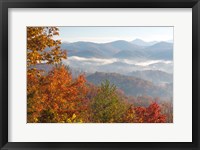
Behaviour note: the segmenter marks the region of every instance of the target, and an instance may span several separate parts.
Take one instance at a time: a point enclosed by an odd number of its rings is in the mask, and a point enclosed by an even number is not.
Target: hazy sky
[[[145,41],[162,41],[173,40],[173,27],[59,27],[60,31],[60,36],[57,38],[62,40],[62,42],[68,41],[67,42],[87,41],[100,43],[104,43],[113,41],[118,40],[122,40],[131,41],[137,38],[141,39]]]

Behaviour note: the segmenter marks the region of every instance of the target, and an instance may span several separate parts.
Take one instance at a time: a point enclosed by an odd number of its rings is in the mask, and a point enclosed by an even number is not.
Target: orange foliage
[[[135,107],[136,121],[136,122],[141,123],[165,123],[166,121],[166,116],[162,114],[161,115],[161,111],[160,108],[158,104],[154,102],[155,103],[153,103],[148,107],[147,108],[143,107]]]
[[[71,73],[63,66],[53,69],[47,76],[43,76],[39,78],[33,75],[32,74],[28,75],[28,88],[27,86],[28,92],[28,122],[71,122],[68,119],[75,115],[78,120],[76,121],[81,121],[82,113],[87,107],[87,102],[85,98],[87,91],[85,84],[86,81],[84,76],[80,75],[77,79],[72,79]]]

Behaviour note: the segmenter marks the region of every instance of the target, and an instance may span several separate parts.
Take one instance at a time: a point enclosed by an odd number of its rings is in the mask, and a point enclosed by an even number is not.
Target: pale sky
[[[104,43],[113,41],[118,40],[122,40],[131,41],[137,38],[148,42],[151,41],[164,41],[173,40],[173,27],[59,27],[60,32],[60,36],[56,38],[63,40],[61,41],[64,42],[71,42],[84,41],[100,43]]]

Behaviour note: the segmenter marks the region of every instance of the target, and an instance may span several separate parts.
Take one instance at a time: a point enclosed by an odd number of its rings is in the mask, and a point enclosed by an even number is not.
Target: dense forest
[[[87,78],[84,73],[78,75],[74,77],[72,72],[68,66],[62,64],[62,60],[67,59],[67,51],[60,49],[61,40],[55,40],[54,36],[59,35],[59,31],[57,27],[27,27],[27,122],[30,123],[173,123],[173,105],[171,100],[160,100],[160,97],[145,95],[126,95],[123,90],[111,82],[111,79],[107,78],[104,80],[99,80],[97,85],[92,82],[93,77]],[[143,81],[139,82],[141,88],[149,89],[146,91],[151,92],[148,87],[152,87],[150,83],[145,80],[145,88]],[[137,88],[130,86],[128,90],[132,93],[137,93]],[[41,65],[50,66],[48,70],[36,66]],[[163,89],[154,89],[154,94],[158,91]],[[115,80],[118,80],[120,76],[115,75]],[[135,83],[136,81],[131,78],[131,80],[127,80]]]

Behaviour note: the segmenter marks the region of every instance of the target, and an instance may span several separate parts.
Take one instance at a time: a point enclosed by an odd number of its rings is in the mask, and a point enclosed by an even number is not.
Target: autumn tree
[[[33,85],[37,84],[38,81],[41,75],[41,70],[37,69],[36,65],[41,63],[52,64],[60,63],[62,58],[65,59],[66,57],[66,52],[62,51],[60,48],[61,41],[59,40],[54,40],[54,36],[59,35],[59,31],[57,27],[27,27],[27,80],[27,91],[29,94],[29,91],[33,90]]]
[[[153,103],[146,108],[147,107],[135,107],[135,108],[136,122],[141,123],[165,123],[166,121],[166,116],[161,113],[161,110],[159,105],[155,102]]]
[[[86,81],[84,76],[80,75],[77,79],[72,79],[72,76],[64,66],[59,67],[55,68],[46,76],[42,76],[37,85],[33,85],[34,91],[33,89],[34,94],[30,91],[28,95],[28,121],[31,122],[80,122],[84,121],[84,112],[87,107],[87,102],[85,98],[87,91],[85,84]],[[36,91],[35,88],[40,88]]]
[[[55,27],[28,27],[27,30],[27,114],[28,122],[80,122],[85,121],[85,117],[84,113],[87,107],[87,102],[85,98],[87,91],[85,84],[86,81],[83,75],[78,76],[76,79],[73,79],[69,69],[62,65],[55,65],[61,63],[61,60],[66,58],[66,53],[61,50],[59,45],[61,44],[61,40],[55,40],[54,36],[59,35],[59,30]],[[54,69],[47,73],[41,73],[37,66],[37,65],[41,64],[49,64],[54,65]]]
[[[91,101],[90,107],[91,107],[92,122],[103,123],[122,122],[123,116],[127,108],[127,106],[125,102],[120,99],[116,91],[116,86],[111,84],[110,83],[107,79],[106,81],[101,83],[101,85],[98,89],[98,91],[96,95]]]
[[[56,40],[55,41],[54,36],[59,35],[59,29],[56,27],[27,27],[27,64],[28,68],[29,66],[38,64],[44,62],[48,64],[53,64],[61,62],[61,61],[62,58],[66,59],[66,54],[64,50],[63,52],[60,48],[61,41],[60,40]]]

